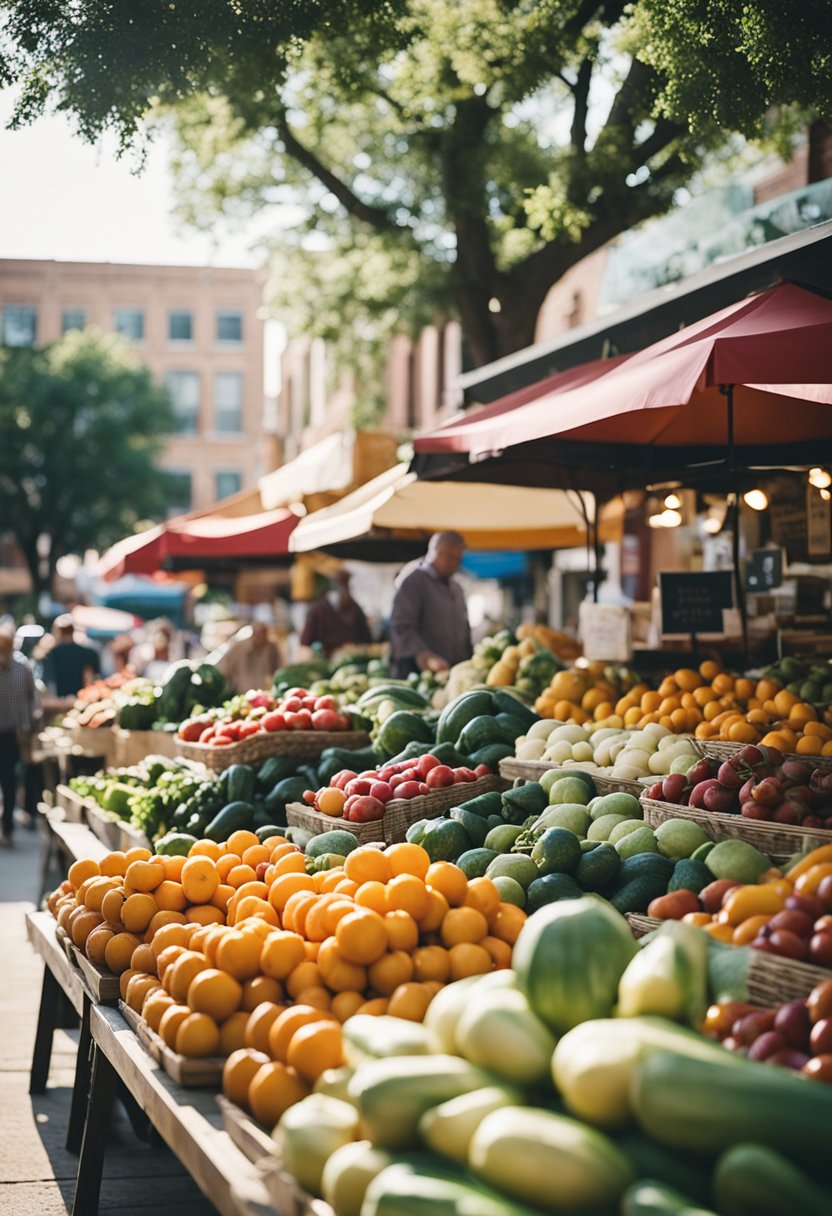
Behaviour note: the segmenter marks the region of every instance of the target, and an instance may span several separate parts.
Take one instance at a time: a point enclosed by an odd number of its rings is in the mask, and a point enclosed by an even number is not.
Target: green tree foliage
[[[322,0],[180,3],[110,1],[0,0],[5,17],[6,76],[18,86],[18,122],[53,104],[75,115],[84,135],[115,127],[125,145],[141,143],[141,121],[156,99],[172,107],[180,146],[177,161],[184,216],[202,226],[275,211],[273,299],[304,332],[374,349],[395,326],[416,329],[428,317],[459,316],[471,362],[480,364],[531,342],[539,308],[552,285],[578,260],[631,226],[667,210],[676,192],[731,133],[757,139],[792,129],[795,105],[832,114],[827,0],[444,0],[391,0],[385,4]],[[361,369],[364,393],[379,391],[378,381]]]
[[[0,520],[15,536],[27,562],[36,594],[50,588],[58,558],[66,553],[105,546],[130,533],[138,521],[164,514],[168,479],[155,462],[174,423],[168,394],[136,360],[124,339],[72,331],[51,346],[36,349],[0,348]],[[43,553],[39,554],[38,537],[45,537]]]

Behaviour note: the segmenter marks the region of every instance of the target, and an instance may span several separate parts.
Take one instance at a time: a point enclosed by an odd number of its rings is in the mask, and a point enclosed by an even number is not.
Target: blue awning
[[[461,564],[463,572],[477,578],[505,580],[524,577],[528,568],[527,554],[523,552],[503,551],[467,551]]]

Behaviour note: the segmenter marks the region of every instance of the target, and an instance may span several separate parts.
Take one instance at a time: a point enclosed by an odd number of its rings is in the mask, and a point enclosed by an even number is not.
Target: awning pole
[[[734,575],[735,598],[741,621],[743,659],[747,667],[749,659],[748,628],[745,599],[740,562],[740,507],[741,499],[739,481],[736,470],[734,436],[734,384],[720,385],[720,392],[726,397],[727,411],[727,432],[729,471],[733,488],[732,552]]]

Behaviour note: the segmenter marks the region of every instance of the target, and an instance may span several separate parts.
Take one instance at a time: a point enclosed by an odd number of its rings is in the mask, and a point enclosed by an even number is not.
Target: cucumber
[[[251,828],[254,818],[254,809],[249,802],[235,801],[227,804],[209,823],[203,831],[204,838],[220,842],[226,841],[234,831]]]
[[[451,743],[434,744],[428,749],[431,754],[442,763],[452,768],[464,767],[466,764],[466,760]]]
[[[514,746],[508,744],[497,742],[479,748],[468,757],[470,766],[474,768],[482,764],[487,765],[496,774],[499,770],[500,761],[514,756]]]
[[[538,715],[528,708],[519,697],[502,689],[496,689],[493,693],[493,703],[496,713],[506,713],[519,719],[523,726],[523,733],[527,733],[531,726],[540,719]]]
[[[462,825],[453,819],[442,819],[439,824],[430,828],[425,834],[421,842],[421,846],[429,855],[431,862],[440,861],[455,861],[458,856],[470,849],[471,843]]]
[[[708,1204],[711,1200],[711,1170],[709,1161],[676,1151],[655,1143],[638,1132],[629,1131],[616,1139],[617,1145],[630,1161],[637,1176],[665,1186],[677,1189],[697,1203]],[[625,1211],[627,1200],[625,1195]]]
[[[720,1158],[714,1176],[714,1185],[717,1202],[721,1216],[781,1216],[784,1212],[802,1216],[828,1216],[832,1209],[832,1190],[820,1186],[777,1152],[757,1144],[738,1144]]]
[[[489,712],[478,716],[467,723],[461,731],[456,746],[465,754],[473,754],[479,749],[492,744],[502,743],[514,747],[514,736],[498,723],[496,718]]]
[[[698,1152],[716,1153],[725,1148],[749,1141],[774,1148],[811,1167],[826,1159],[832,1122],[832,1093],[827,1086],[794,1075],[783,1069],[763,1066],[755,1062],[739,1060],[730,1067],[703,1059],[693,1060],[675,1053],[658,1051],[637,1063],[631,1093],[636,1118],[644,1133],[661,1143]]]
[[[610,888],[615,882],[622,863],[617,850],[606,842],[588,842],[595,847],[587,851],[583,851],[574,876],[580,887],[587,891],[602,892]]]
[[[249,803],[253,800],[255,789],[255,771],[247,764],[234,764],[229,767],[226,773],[226,789],[229,802],[241,801]]]
[[[255,834],[262,843],[273,836],[280,836],[285,837],[285,828],[278,825],[270,824],[255,828]]]
[[[714,1212],[697,1206],[694,1202],[670,1186],[649,1179],[639,1181],[627,1189],[622,1199],[621,1208],[621,1216],[717,1216]]]
[[[415,1167],[398,1162],[380,1172],[368,1185],[361,1208],[361,1216],[473,1216],[540,1216],[536,1212],[509,1199],[488,1187],[471,1180],[470,1176],[454,1171],[442,1164]]]
[[[278,755],[267,758],[257,771],[256,776],[256,783],[259,790],[265,792],[273,788],[279,781],[296,773],[298,762],[297,758],[293,756]]]
[[[335,829],[331,831],[323,832],[313,838],[307,846],[305,851],[307,856],[319,857],[325,854],[337,854],[345,857],[358,846],[358,839],[354,834],[348,831]]]
[[[470,691],[457,698],[442,710],[437,727],[436,738],[438,743],[446,742],[455,744],[467,723],[478,716],[493,712],[494,698],[490,692],[480,691]]]
[[[279,781],[267,795],[264,800],[265,811],[274,819],[285,819],[286,808],[287,804],[301,801],[306,790],[310,788],[308,781],[304,777],[292,776]]]
[[[502,796],[499,791],[492,790],[468,800],[459,805],[466,810],[481,817],[486,821],[490,815],[500,815],[502,804]]]

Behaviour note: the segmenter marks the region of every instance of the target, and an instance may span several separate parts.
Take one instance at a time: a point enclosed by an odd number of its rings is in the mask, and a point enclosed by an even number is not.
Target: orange
[[[392,876],[392,869],[390,861],[381,850],[367,846],[361,846],[348,855],[344,864],[344,873],[347,878],[359,884],[370,881],[377,881],[386,884]]]
[[[512,953],[512,948],[508,943],[496,937],[488,935],[480,943],[488,952],[496,969],[504,969],[511,967]]]
[[[755,696],[755,686],[754,681],[746,678],[739,678],[735,681],[734,694],[738,700],[747,702]]]
[[[318,956],[317,965],[322,978],[327,987],[335,992],[350,991],[361,992],[367,985],[367,975],[365,967],[347,959],[339,948],[336,937],[330,937],[321,945]],[[311,1003],[302,991],[296,999],[302,1002]]]
[[[653,712],[659,709],[662,699],[659,693],[654,691],[649,691],[644,693],[641,699],[640,706],[641,710],[646,713]]]
[[[298,994],[308,988],[321,986],[321,976],[319,968],[315,962],[307,960],[298,964],[287,978],[285,985],[287,994],[297,1001]]]
[[[250,1014],[245,1032],[245,1045],[263,1052],[268,1052],[269,1046],[269,1031],[276,1018],[285,1010],[286,1006],[265,1001],[259,1005]]]
[[[170,881],[179,882],[186,859],[184,856],[174,855],[164,856],[160,858],[164,867],[166,881]]]
[[[142,1006],[142,1016],[152,1031],[158,1032],[159,1024],[164,1013],[175,1004],[174,1000],[160,987],[148,994]]]
[[[247,1105],[253,1116],[270,1129],[274,1127],[287,1109],[307,1096],[309,1092],[308,1087],[293,1069],[287,1067],[282,1063],[272,1061],[267,1064],[262,1065],[249,1084]]]
[[[229,923],[239,924],[247,920],[258,919],[263,921],[275,928],[279,927],[279,917],[273,906],[264,899],[250,895],[239,900],[229,918]]]
[[[797,741],[795,747],[795,751],[797,755],[817,756],[821,756],[823,751],[824,741],[819,737],[804,733]]]
[[[218,843],[207,839],[200,839],[189,850],[188,857],[201,856],[206,856],[216,861],[221,857],[221,850]]]
[[[162,982],[165,989],[178,1003],[186,1003],[187,995],[192,981],[200,972],[208,969],[208,964],[203,955],[193,951],[186,950],[175,960],[171,966],[165,968],[162,978]]]
[[[342,1067],[344,1062],[342,1033],[339,1023],[335,1020],[312,1023],[299,1027],[290,1040],[287,1053],[287,1063],[290,1068],[294,1068],[303,1080],[312,1084],[326,1069]]]
[[[429,933],[438,930],[449,908],[448,900],[441,892],[432,888],[428,888],[430,896],[430,904],[427,914],[418,921],[419,933]]]
[[[231,930],[220,939],[216,952],[216,966],[227,972],[238,980],[243,981],[251,978],[259,973],[262,943],[257,935],[245,933],[239,930]]]
[[[151,942],[158,930],[171,923],[184,925],[185,921],[185,917],[182,913],[171,911],[163,910],[155,913],[148,925],[143,938],[144,942]]]
[[[277,980],[265,975],[259,975],[245,982],[242,987],[241,1009],[251,1013],[262,1001],[269,1001],[278,1004],[284,1004],[284,992],[283,985]]]
[[[724,672],[721,672],[713,678],[711,685],[713,689],[719,696],[723,696],[734,691],[735,682],[733,677]]]
[[[244,852],[249,848],[259,846],[260,842],[258,838],[254,832],[240,829],[234,832],[230,835],[226,843],[227,849],[231,852],[237,854],[238,857],[242,857]]]
[[[183,866],[180,880],[184,894],[188,902],[192,904],[204,904],[210,902],[220,882],[220,877],[214,863],[209,857],[196,856],[188,858]]]
[[[450,978],[450,963],[448,953],[442,946],[423,946],[414,951],[412,955],[414,977],[416,981],[436,980],[443,983]]]
[[[410,955],[402,951],[397,950],[386,953],[369,966],[368,975],[370,987],[383,996],[389,997],[398,985],[409,981],[413,974],[413,962]]]
[[[183,886],[177,881],[166,879],[155,889],[154,897],[158,910],[184,911],[188,901]]]
[[[305,958],[304,943],[299,934],[283,930],[278,930],[269,934],[262,944],[259,959],[259,966],[264,975],[275,980],[285,980],[298,964],[302,963]]]
[[[228,908],[229,902],[235,893],[235,888],[228,884],[220,882],[217,886],[215,891],[210,901],[211,905],[226,913]]]
[[[379,997],[366,1001],[358,1008],[357,1013],[372,1016],[381,1016],[387,1013],[388,999]]]
[[[697,688],[692,695],[696,706],[701,709],[705,707],[709,702],[718,700],[717,696],[709,686]]]
[[[793,727],[799,727],[804,724],[817,721],[817,712],[811,704],[800,702],[791,708],[789,715],[789,724]]]
[[[680,669],[675,672],[673,677],[680,688],[684,691],[691,692],[702,684],[702,677],[700,673],[691,669]]]
[[[346,961],[363,965],[371,964],[381,957],[387,948],[388,939],[384,919],[370,909],[356,909],[356,911],[338,921],[335,935],[341,955]]]
[[[76,891],[82,884],[87,879],[100,876],[101,872],[98,863],[91,859],[87,858],[83,858],[74,862],[70,867],[68,873],[68,880]]]
[[[728,728],[728,739],[733,742],[752,743],[756,743],[760,737],[760,733],[752,723],[741,721],[732,723]]]
[[[348,896],[354,896],[358,888],[359,884],[350,879],[345,877],[336,885],[334,889],[337,894],[344,894]]]
[[[150,861],[153,855],[149,849],[137,846],[126,851],[125,855],[129,867],[134,861]]]
[[[367,907],[381,915],[385,914],[387,910],[386,893],[386,886],[380,881],[368,881],[360,885],[355,893],[355,903],[363,907]]]
[[[165,878],[164,865],[160,862],[137,860],[128,865],[124,878],[125,885],[131,887],[133,891],[142,892],[152,892]]]
[[[307,941],[322,942],[329,936],[326,919],[328,910],[333,901],[339,898],[332,893],[327,893],[319,896],[306,914],[304,928],[304,936]]]
[[[84,898],[84,904],[88,911],[101,912],[101,906],[105,895],[111,890],[117,890],[120,885],[117,879],[104,877],[98,877],[92,879],[86,887]]]
[[[158,1033],[169,1048],[174,1049],[176,1040],[176,1035],[181,1024],[187,1017],[192,1016],[189,1008],[185,1005],[174,1003],[163,1014],[159,1022]]]
[[[280,877],[284,875],[293,873],[306,874],[306,864],[303,854],[293,846],[290,851],[282,853],[277,859],[272,861],[273,871],[272,878]]]
[[[343,991],[336,994],[331,1000],[331,1011],[341,1024],[355,1014],[364,1002],[363,994],[353,991]]]
[[[95,928],[104,923],[103,918],[99,912],[88,911],[83,905],[71,915],[69,922],[69,931],[73,942],[79,949],[83,949],[88,937]]]
[[[225,923],[225,916],[223,911],[216,907],[210,904],[199,904],[189,907],[185,915],[186,922],[198,925],[204,925]]]
[[[105,893],[101,905],[101,911],[107,921],[117,925],[121,924],[121,910],[125,902],[125,897],[122,888],[116,888]]]
[[[488,973],[492,968],[492,959],[490,953],[481,945],[468,942],[461,942],[452,946],[449,953],[451,980],[456,980],[479,974]]]
[[[487,919],[496,913],[501,902],[499,892],[492,880],[484,876],[469,880],[464,906],[474,907],[482,913]]]
[[[156,958],[149,944],[141,943],[134,951],[131,957],[130,965],[132,969],[151,975],[157,976],[157,971]]]
[[[243,993],[242,986],[234,977],[219,969],[209,967],[196,974],[187,990],[187,1004],[195,1012],[205,1012],[220,1024],[233,1014],[241,1005]]]
[[[522,909],[510,904],[501,903],[500,907],[493,920],[490,924],[491,935],[513,946],[527,918]]]
[[[260,1067],[270,1062],[267,1054],[247,1048],[232,1052],[226,1060],[223,1068],[222,1085],[224,1095],[243,1109],[248,1109],[248,1091],[250,1084]]]
[[[140,942],[138,937],[130,933],[116,933],[106,945],[105,954],[106,965],[110,971],[119,974],[128,969],[133,952]]]
[[[467,893],[468,882],[464,872],[455,865],[446,861],[439,861],[431,864],[428,869],[425,881],[432,888],[442,893],[452,908],[464,904]]]
[[[386,887],[386,911],[402,910],[409,913],[416,921],[428,913],[430,905],[430,897],[425,884],[421,878],[407,874],[401,874],[393,877]]]
[[[300,890],[289,896],[280,916],[283,928],[295,932],[304,934],[306,916],[317,901],[317,892],[306,890]],[[270,891],[270,901],[274,906]]]
[[[125,1000],[129,1007],[140,1014],[145,999],[153,992],[161,990],[157,978],[139,973],[135,973],[127,985]]]
[[[285,1063],[289,1045],[294,1034],[300,1027],[317,1022],[329,1016],[316,1008],[302,1004],[296,1004],[287,1008],[278,1015],[271,1025],[268,1034],[269,1050],[273,1058]]]
[[[400,842],[392,845],[384,851],[390,866],[390,871],[393,877],[402,874],[409,874],[421,879],[425,878],[430,862],[429,854],[419,845],[407,842]]]
[[[102,876],[115,877],[123,877],[127,867],[127,861],[125,853],[117,850],[108,854],[103,858],[99,864],[99,871]]]
[[[332,892],[334,898],[326,909],[325,922],[328,935],[334,934],[340,920],[345,916],[349,915],[356,910],[355,902],[347,897],[340,896]]]
[[[391,949],[399,949],[411,952],[417,947],[419,939],[419,929],[413,917],[408,911],[400,910],[395,910],[387,913],[384,919],[385,927],[387,932],[388,944]]]
[[[175,1050],[186,1057],[195,1058],[203,1058],[217,1055],[220,1045],[220,1035],[219,1028],[214,1020],[205,1013],[190,1013],[181,1023],[177,1030],[175,1040]]]
[[[328,787],[318,792],[316,801],[318,808],[322,813],[336,817],[341,815],[347,797],[344,791],[336,787]]]
[[[241,862],[230,870],[226,877],[226,882],[238,890],[245,884],[257,881],[256,876],[256,871],[252,867]]]
[[[804,735],[816,737],[826,742],[832,739],[832,728],[823,723],[815,721],[805,722],[803,729]]]
[[[343,878],[343,867],[336,867],[330,870],[317,872],[314,876],[318,890],[323,893],[334,893],[336,887]]]
[[[160,979],[164,982],[165,971],[176,962],[178,958],[187,952],[187,945],[181,946],[176,944],[164,947],[156,957],[157,973]]]
[[[227,876],[233,868],[240,864],[240,860],[235,853],[226,853],[215,860],[215,868],[220,882],[225,884]]]
[[[450,948],[459,943],[473,943],[479,941],[488,934],[488,922],[483,913],[474,908],[468,907],[450,908],[441,926],[440,932],[443,945]]]
[[[282,912],[290,896],[302,891],[315,893],[315,887],[313,879],[304,872],[302,873],[285,873],[275,878],[269,890],[269,901],[278,912]]]
[[[297,993],[296,1002],[316,1008],[319,1012],[328,1013],[331,1011],[331,994],[329,990],[321,985],[317,985],[303,989]]]
[[[704,660],[699,667],[699,673],[705,681],[711,681],[720,673],[721,669],[719,664],[712,660]]]
[[[398,986],[389,997],[388,1006],[388,1015],[397,1017],[416,1022],[422,1022],[433,995],[431,991],[420,983],[408,982]]]
[[[245,1046],[245,1033],[250,1013],[241,1010],[232,1014],[220,1027],[220,1045],[219,1054],[224,1057]]]
[[[129,896],[124,903],[121,910],[121,921],[125,929],[132,933],[142,933],[148,926],[151,920],[158,910],[153,896],[147,893],[137,893]]]
[[[119,990],[120,996],[123,1001],[126,1001],[127,990],[130,981],[137,973],[128,968],[119,975]]]
[[[114,934],[113,930],[102,924],[92,930],[86,940],[84,949],[87,957],[95,964],[102,967],[106,966],[105,953],[107,944]]]
[[[790,692],[786,689],[782,689],[774,695],[773,700],[777,714],[783,717],[787,717],[791,711],[799,702],[799,698],[794,694]]]
[[[247,848],[242,855],[242,861],[246,864],[256,869],[257,865],[264,862],[269,862],[271,858],[271,850],[264,845],[258,843]]]
[[[281,857],[293,853],[300,853],[302,852],[297,845],[291,843],[282,838],[272,838],[278,841],[272,848],[270,860],[275,863]]]

